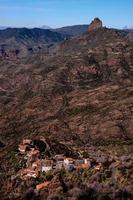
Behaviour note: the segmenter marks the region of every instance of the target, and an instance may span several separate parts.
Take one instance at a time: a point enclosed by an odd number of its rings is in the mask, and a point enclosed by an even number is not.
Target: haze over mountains
[[[43,191],[47,199],[52,200],[51,194],[60,194],[59,200],[70,199],[82,200],[90,198],[86,195],[92,195],[92,200],[107,199],[105,198],[114,200],[118,199],[123,200],[120,195],[126,191],[130,200],[133,198],[132,189],[128,191],[127,186],[132,188],[132,156],[133,134],[133,32],[129,30],[119,30],[106,28],[100,19],[95,18],[90,25],[83,25],[66,27],[54,30],[45,30],[37,28],[32,29],[22,28],[10,28],[0,31],[0,148],[2,149],[0,153],[2,174],[2,197],[6,199],[8,193],[8,199],[11,200],[17,199],[22,200],[29,197],[23,197],[30,185],[32,189],[34,199],[43,200],[42,192],[36,193],[35,187],[39,182],[50,180],[53,186],[47,188]],[[37,178],[33,179],[23,180],[19,177],[13,176],[26,166],[25,158],[21,155],[18,155],[17,148],[19,144],[25,138],[33,139],[36,137],[43,137],[49,141],[53,147],[56,154],[65,154],[76,155],[78,159],[91,154],[96,155],[96,159],[92,158],[90,171],[85,171],[81,170],[71,173],[64,171],[59,172],[55,170],[52,174],[39,174]],[[96,171],[93,167],[98,163],[102,163],[102,167]],[[99,155],[99,148],[102,148],[105,154],[102,158],[101,150]],[[118,158],[119,154],[130,157]],[[79,197],[76,192],[70,190],[74,188],[78,191]],[[92,189],[96,188],[96,193]]]

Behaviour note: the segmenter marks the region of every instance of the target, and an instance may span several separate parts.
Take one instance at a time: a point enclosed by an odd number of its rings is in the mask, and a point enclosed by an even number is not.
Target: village
[[[19,183],[19,192],[23,189],[25,185],[29,186],[30,184],[33,189],[34,195],[39,196],[43,191],[47,196],[47,194],[56,193],[57,191],[64,192],[67,190],[65,189],[74,185],[72,184],[79,184],[79,181],[85,180],[89,179],[91,183],[96,180],[102,181],[103,180],[110,181],[114,180],[116,182],[120,180],[126,180],[126,176],[130,176],[132,181],[132,173],[133,155],[122,156],[118,156],[117,154],[112,155],[111,153],[102,152],[99,148],[99,150],[92,146],[87,149],[87,146],[84,150],[75,146],[72,150],[77,153],[77,156],[73,156],[76,154],[68,154],[68,152],[64,150],[64,154],[58,151],[53,151],[53,141],[46,139],[43,137],[38,136],[33,138],[35,139],[24,138],[18,146],[18,150],[16,155],[18,158],[18,165],[19,167],[16,174],[11,176],[11,180],[13,184]],[[60,149],[58,142],[56,148]]]
[[[38,144],[30,139],[23,139],[23,141],[19,144],[18,151],[19,149],[19,154],[24,158],[26,165],[26,167],[19,170],[18,174],[21,178],[21,179],[25,180],[29,178],[37,178],[41,172],[44,173],[48,173],[49,171],[60,170],[64,169],[65,170],[69,172],[71,172],[74,170],[83,170],[88,169],[93,167],[95,170],[99,170],[102,168],[102,164],[100,163],[98,163],[92,164],[91,160],[88,158],[84,158],[76,159],[69,157],[64,156],[66,155],[61,154],[57,154],[53,156],[49,156],[45,155],[46,151],[49,150],[49,147],[44,138],[40,140]],[[41,150],[43,150],[43,157],[41,154]]]

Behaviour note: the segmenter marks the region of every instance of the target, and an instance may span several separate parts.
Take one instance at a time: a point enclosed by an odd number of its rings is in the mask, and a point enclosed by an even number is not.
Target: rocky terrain
[[[99,173],[87,170],[87,174],[81,173],[67,174],[64,171],[61,180],[59,174],[54,177],[63,181],[54,180],[53,173],[50,179],[56,186],[53,187],[60,189],[60,181],[63,185],[69,183],[69,189],[65,192],[56,191],[58,197],[48,197],[51,193],[49,188],[47,193],[42,193],[47,197],[41,197],[41,194],[34,194],[34,181],[31,185],[32,190],[28,191],[27,195],[31,195],[30,197],[26,196],[18,197],[21,199],[48,199],[88,199],[88,195],[92,195],[91,199],[105,199],[104,195],[109,199],[132,199],[131,189],[132,181],[132,168],[133,132],[133,47],[131,36],[129,37],[128,32],[102,27],[101,22],[95,30],[95,23],[90,24],[93,28],[78,37],[66,38],[64,42],[61,34],[55,33],[56,39],[48,41],[57,43],[52,46],[51,52],[34,54],[24,58],[10,59],[5,59],[1,58],[0,63],[0,157],[3,161],[0,166],[2,170],[1,179],[2,179],[1,196],[5,197],[6,192],[11,200],[12,187],[17,188],[17,182],[14,187],[11,183],[11,176],[18,171],[18,158],[16,155],[18,144],[26,137],[33,138],[37,136],[42,136],[51,141],[52,147],[56,153],[71,154],[72,157],[78,156],[74,153],[81,149],[85,155],[91,154],[94,158],[94,152],[96,152],[96,161],[99,157],[98,150],[100,150],[100,155],[104,154],[104,158],[112,155],[115,163],[119,163],[116,168],[118,179],[114,179],[112,172],[109,178],[105,178],[106,171],[112,170],[109,162]],[[38,184],[44,181],[50,181],[45,176],[40,180],[36,180]],[[23,194],[27,191],[27,187],[22,186],[20,190]],[[131,165],[125,167],[126,172],[118,168],[127,165]],[[76,184],[78,175],[80,184]],[[130,158],[125,157],[124,161],[121,160],[124,155]],[[71,181],[74,176],[73,188]],[[22,184],[30,184],[17,181]],[[109,186],[114,180],[112,187]],[[122,190],[122,197],[119,196]],[[43,44],[39,37],[38,35],[38,39]]]

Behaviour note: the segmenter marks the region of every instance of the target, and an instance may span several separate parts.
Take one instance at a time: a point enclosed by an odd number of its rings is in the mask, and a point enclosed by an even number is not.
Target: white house
[[[18,150],[19,150],[21,154],[25,154],[26,150],[26,145],[20,144]]]
[[[67,165],[75,163],[73,162],[75,161],[71,158],[64,158],[64,164]]]
[[[42,166],[42,170],[40,171],[44,172],[47,172],[51,170],[52,170],[52,165],[50,166]]]
[[[47,159],[43,160],[42,161],[41,167],[42,165],[41,170],[43,172],[47,172],[53,169],[53,161],[51,160],[45,160]]]
[[[89,168],[91,167],[91,163],[89,159],[84,159],[84,164],[87,164]]]

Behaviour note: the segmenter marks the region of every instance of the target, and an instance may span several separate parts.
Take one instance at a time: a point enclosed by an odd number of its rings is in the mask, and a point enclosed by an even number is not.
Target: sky
[[[71,25],[82,24],[89,24],[94,17],[99,17],[103,22],[105,26],[110,27],[118,28],[122,28],[126,26],[133,27],[133,0],[0,0],[0,26],[23,27],[40,27],[44,25],[47,25],[53,28]]]

